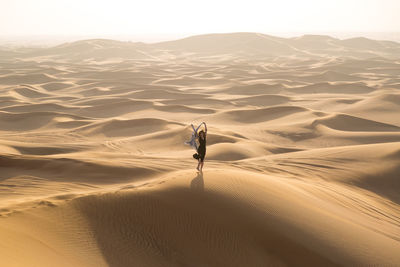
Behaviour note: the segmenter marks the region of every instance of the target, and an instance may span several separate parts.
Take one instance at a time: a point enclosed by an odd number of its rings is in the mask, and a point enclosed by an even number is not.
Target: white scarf
[[[206,127],[206,125],[203,121],[195,130],[195,128],[193,124],[191,124],[191,126],[193,130],[191,137],[191,139],[190,140],[185,142],[186,145],[191,145],[189,146],[193,147],[197,152],[198,146],[196,142],[196,139],[198,135],[197,130],[198,132],[198,130],[201,126],[203,123]]]

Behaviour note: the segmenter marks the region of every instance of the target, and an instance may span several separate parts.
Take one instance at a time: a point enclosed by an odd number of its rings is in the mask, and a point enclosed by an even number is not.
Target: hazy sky
[[[248,0],[244,1],[226,0],[166,0],[162,1],[148,0],[137,1],[133,0],[22,0],[0,0],[0,36],[13,35],[144,35],[164,34],[164,35],[246,31],[267,33],[286,32],[378,32],[400,32],[400,0],[272,0]]]

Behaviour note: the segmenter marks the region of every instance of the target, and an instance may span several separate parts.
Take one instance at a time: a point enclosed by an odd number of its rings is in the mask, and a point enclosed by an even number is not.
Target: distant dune
[[[292,38],[283,38],[255,33],[202,34],[174,41],[147,44],[100,39],[78,41],[47,48],[0,48],[0,266],[329,266],[400,266],[400,43],[358,38],[342,40],[328,36],[308,35]],[[204,121],[208,127],[206,160],[203,172],[197,172],[192,148],[184,144],[192,134],[191,123],[197,125]]]

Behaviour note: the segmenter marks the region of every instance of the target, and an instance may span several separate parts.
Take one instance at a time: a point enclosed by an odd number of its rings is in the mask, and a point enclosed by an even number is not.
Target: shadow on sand
[[[195,176],[191,182],[191,186],[190,184],[191,190],[199,192],[203,192],[204,190],[204,185],[203,174],[202,172],[198,172],[196,178]]]

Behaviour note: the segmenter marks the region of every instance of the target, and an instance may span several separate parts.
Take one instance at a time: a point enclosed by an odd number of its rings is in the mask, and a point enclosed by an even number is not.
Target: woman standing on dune
[[[206,153],[206,145],[207,127],[205,123],[204,122],[205,127],[205,131],[202,130],[200,131],[198,136],[199,146],[197,150],[198,156],[198,165],[196,169],[201,172],[204,164],[204,160]]]

